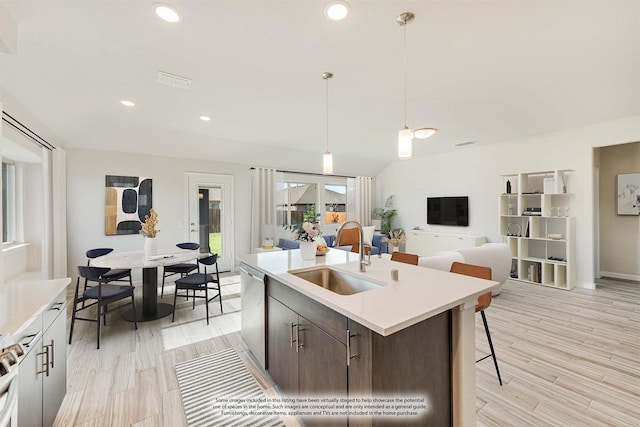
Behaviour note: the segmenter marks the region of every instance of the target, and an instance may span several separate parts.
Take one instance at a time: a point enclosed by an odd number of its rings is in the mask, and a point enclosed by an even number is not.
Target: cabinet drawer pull
[[[63,302],[56,302],[58,303],[54,303],[50,308],[50,310],[55,310],[60,311],[65,303]]]
[[[293,330],[296,325],[292,322],[290,322],[290,347],[293,348],[295,340],[294,339],[293,334]]]
[[[42,331],[39,331],[39,332],[35,334],[31,334],[24,337],[25,338],[30,338],[29,341],[22,344],[25,347],[30,347],[36,342],[37,342],[41,335]]]

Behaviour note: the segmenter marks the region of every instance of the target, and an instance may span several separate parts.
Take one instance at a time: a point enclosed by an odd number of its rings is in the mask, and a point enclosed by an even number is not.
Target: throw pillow
[[[314,242],[319,246],[328,246],[326,241],[325,240],[322,236],[317,236],[314,238]]]
[[[341,246],[357,244],[359,243],[359,232],[357,228],[350,228],[341,230],[339,244]]]
[[[364,237],[363,235],[363,240],[366,245],[372,246],[372,241],[375,230],[375,226],[365,226],[367,227],[363,227],[363,231]]]

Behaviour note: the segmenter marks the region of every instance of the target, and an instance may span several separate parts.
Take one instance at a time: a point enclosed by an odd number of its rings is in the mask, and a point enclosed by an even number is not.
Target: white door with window
[[[220,271],[230,271],[234,268],[233,217],[233,177],[229,175],[206,174],[200,173],[186,173],[188,222],[187,233],[189,242],[199,242],[201,252],[218,253],[218,267]]]

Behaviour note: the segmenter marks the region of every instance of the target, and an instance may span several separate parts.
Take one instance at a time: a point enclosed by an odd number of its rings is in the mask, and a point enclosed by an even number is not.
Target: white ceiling
[[[402,29],[394,19],[405,10],[416,13],[416,19],[407,27],[408,77],[408,123],[411,128],[438,127],[437,135],[416,143],[416,157],[460,149],[453,144],[470,141],[486,145],[640,114],[640,2],[636,0],[556,0],[458,1],[350,0],[351,14],[343,22],[331,22],[324,17],[325,0],[165,0],[181,10],[183,21],[172,25],[158,19],[151,10],[152,1],[124,0],[80,1],[44,0],[4,0],[0,2],[18,24],[18,53],[0,55],[0,95],[16,100],[48,129],[37,133],[68,146],[226,161],[251,165],[320,172],[326,137],[324,71],[331,71],[329,144],[337,174],[375,174],[396,159],[395,142],[403,121]],[[193,79],[190,91],[157,84],[159,70]],[[129,110],[118,103],[125,98],[137,103]],[[200,114],[213,117],[208,124],[199,120]]]

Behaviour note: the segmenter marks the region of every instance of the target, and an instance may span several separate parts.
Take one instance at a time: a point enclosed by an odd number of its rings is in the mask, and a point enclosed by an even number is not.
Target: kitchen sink
[[[339,271],[324,266],[318,268],[290,271],[289,273],[316,285],[341,295],[350,295],[381,288],[383,285],[361,277]]]

